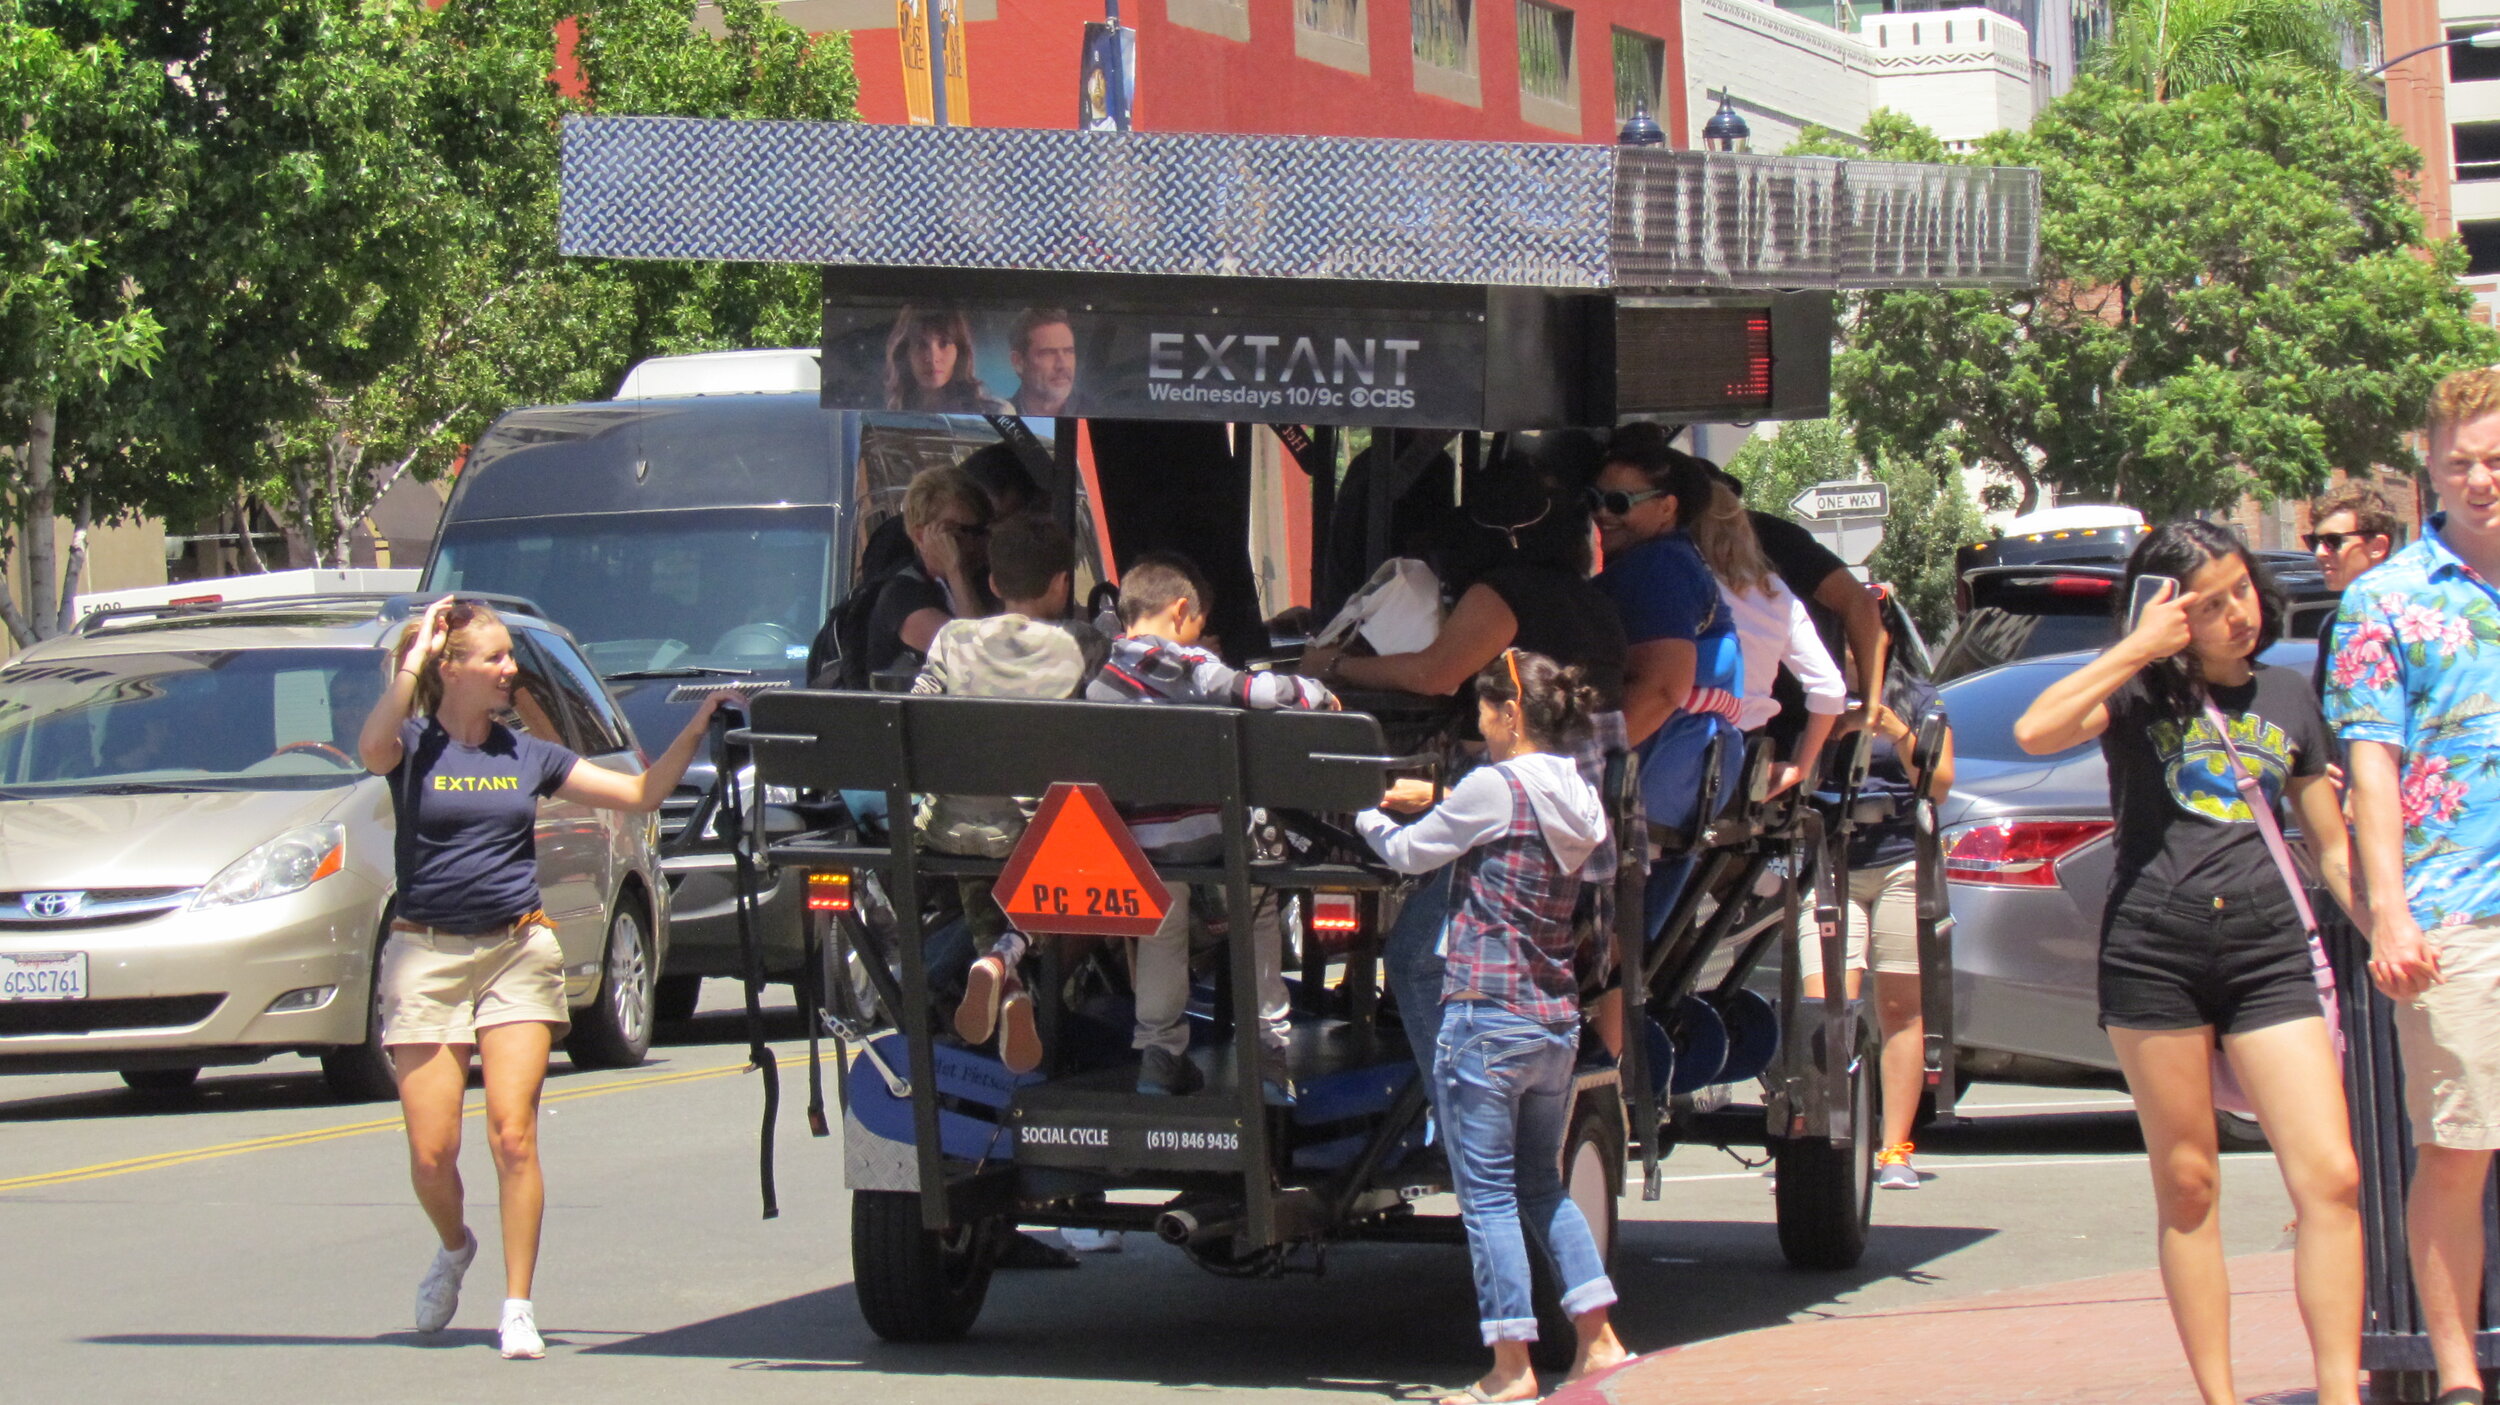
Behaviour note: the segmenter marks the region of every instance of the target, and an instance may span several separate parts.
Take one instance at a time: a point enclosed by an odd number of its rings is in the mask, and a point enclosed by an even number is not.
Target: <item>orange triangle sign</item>
[[[1152,936],[1170,907],[1170,893],[1098,784],[1060,782],[1051,786],[1023,837],[1003,868],[993,893],[1007,917],[1021,931],[1040,934],[1088,934],[1128,937]]]

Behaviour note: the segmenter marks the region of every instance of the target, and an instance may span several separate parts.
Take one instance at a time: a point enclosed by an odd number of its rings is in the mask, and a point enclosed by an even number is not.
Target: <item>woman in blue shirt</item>
[[[567,748],[499,721],[515,704],[518,670],[509,633],[490,608],[446,597],[409,625],[393,650],[394,678],[364,723],[358,745],[365,768],[390,780],[397,824],[395,908],[375,991],[407,1126],[414,1188],[442,1243],[417,1292],[416,1327],[430,1334],[449,1324],[478,1241],[467,1229],[457,1160],[471,1052],[483,1061],[488,1130],[497,1166],[507,1293],[499,1335],[505,1358],[544,1356],[530,1297],[544,1204],[536,1126],[540,1091],[554,1037],[568,1026],[560,947],[540,905],[534,847],[537,801],[551,796],[602,809],[649,812],[674,790],[703,739],[718,697],[704,703],[666,753],[638,776],[584,764]]]

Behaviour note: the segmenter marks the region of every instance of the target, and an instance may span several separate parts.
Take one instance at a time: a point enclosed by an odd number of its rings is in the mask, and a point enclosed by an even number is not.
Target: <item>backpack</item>
[[[897,514],[872,532],[862,554],[862,577],[857,586],[830,610],[809,648],[804,675],[810,688],[865,691],[871,687],[867,665],[868,629],[877,603],[887,585],[918,562],[903,529],[902,519]]]

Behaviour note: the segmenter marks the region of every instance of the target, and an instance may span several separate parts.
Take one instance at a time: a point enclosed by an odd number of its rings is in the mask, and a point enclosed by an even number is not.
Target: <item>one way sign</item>
[[[1888,486],[1880,482],[1854,481],[1835,481],[1816,484],[1797,495],[1789,505],[1794,514],[1809,521],[1824,521],[1882,519],[1889,515]]]

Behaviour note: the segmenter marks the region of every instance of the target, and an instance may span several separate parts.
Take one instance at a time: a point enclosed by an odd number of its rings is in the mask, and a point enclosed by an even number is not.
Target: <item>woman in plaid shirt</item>
[[[1578,1337],[1572,1380],[1612,1367],[1626,1356],[1608,1321],[1616,1295],[1590,1227],[1565,1190],[1559,1173],[1581,1023],[1573,916],[1586,860],[1609,836],[1600,798],[1574,765],[1568,748],[1589,727],[1594,694],[1578,672],[1541,655],[1511,648],[1476,677],[1480,728],[1492,763],[1474,770],[1436,806],[1426,782],[1399,781],[1382,808],[1430,812],[1404,828],[1378,810],[1360,816],[1357,827],[1385,862],[1402,873],[1420,874],[1454,862],[1452,910],[1442,933],[1444,1011],[1431,1078],[1471,1251],[1483,1339],[1496,1353],[1491,1371],[1443,1405],[1533,1399],[1538,1392],[1528,1348],[1538,1337],[1526,1241],[1532,1237],[1547,1256]]]

